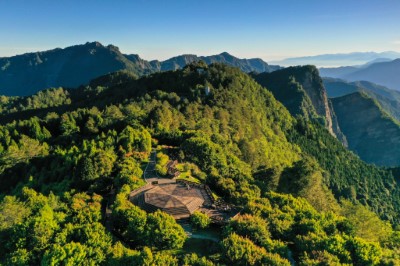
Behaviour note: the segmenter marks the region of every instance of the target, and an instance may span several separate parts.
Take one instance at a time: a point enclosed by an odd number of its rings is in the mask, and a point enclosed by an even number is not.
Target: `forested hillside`
[[[364,161],[384,166],[398,166],[400,163],[400,124],[381,108],[378,102],[363,92],[355,92],[355,93],[332,99],[334,107],[338,117],[339,123],[348,140],[350,149],[355,151]]]
[[[188,65],[182,70],[162,72],[139,78],[126,72],[117,72],[92,80],[89,85],[72,90],[62,88],[46,90],[28,97],[1,97],[0,105],[0,264],[9,265],[283,265],[337,265],[342,264],[365,265],[396,265],[400,259],[398,223],[400,219],[400,192],[392,171],[366,164],[348,150],[322,125],[309,117],[319,113],[310,96],[304,100],[303,112],[295,112],[278,101],[269,90],[238,69],[221,64],[209,65],[202,62]],[[200,183],[207,184],[215,195],[240,209],[240,214],[221,227],[219,239],[202,251],[190,249],[190,240],[180,225],[169,215],[160,211],[147,213],[128,201],[129,192],[146,184],[142,177],[151,149],[162,145],[174,147],[177,159],[189,169]],[[306,86],[290,76],[297,88]],[[306,89],[297,90],[303,98]],[[313,87],[316,83],[312,82],[305,87]]]

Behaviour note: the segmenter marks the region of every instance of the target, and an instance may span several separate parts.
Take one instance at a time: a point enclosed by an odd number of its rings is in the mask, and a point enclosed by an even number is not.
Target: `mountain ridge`
[[[162,71],[175,70],[180,69],[192,62],[202,60],[208,64],[219,62],[232,66],[240,68],[243,72],[258,72],[273,71],[281,67],[270,65],[259,58],[245,59],[241,59],[233,56],[226,52],[216,55],[207,56],[187,55],[181,55],[162,61],[155,60],[149,61],[142,59],[138,54],[123,54],[117,46],[111,45],[104,46],[99,42],[87,42],[86,44],[70,46],[65,48],[57,48],[50,50],[0,58],[0,95],[17,96],[30,95],[40,90],[52,87],[68,87],[73,88],[81,85],[88,84],[90,80],[99,76],[121,70],[126,70],[140,76]]]
[[[320,72],[321,76],[325,77],[338,78],[343,79],[349,81],[367,81],[371,82],[388,87],[389,89],[400,90],[400,77],[399,73],[400,65],[400,58],[389,61],[379,62],[372,63],[363,67],[350,67],[328,68],[320,68]]]
[[[329,98],[339,97],[359,91],[363,92],[367,94],[372,98],[378,101],[382,108],[389,114],[394,118],[400,121],[400,92],[395,90],[391,90],[386,87],[370,82],[366,81],[362,81],[348,82],[344,80],[339,79],[327,78],[323,78],[324,85],[327,91]]]
[[[362,91],[357,91],[353,93],[331,99],[341,129],[345,135],[348,141],[349,149],[354,151],[365,161],[369,163],[374,163],[383,166],[398,166],[400,163],[400,150],[397,148],[400,147],[400,123],[396,121],[382,109],[379,103]]]
[[[304,65],[312,64],[320,67],[345,66],[362,65],[379,58],[387,58],[392,59],[400,58],[400,53],[393,51],[387,51],[383,52],[358,52],[348,53],[328,54],[324,54],[312,56],[308,56],[287,58],[279,61],[272,61],[271,63],[277,64],[285,66]]]

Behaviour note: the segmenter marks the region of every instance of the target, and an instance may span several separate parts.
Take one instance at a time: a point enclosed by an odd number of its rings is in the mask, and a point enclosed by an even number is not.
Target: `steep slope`
[[[336,120],[335,115],[331,107],[324,87],[321,79],[316,68],[313,66],[304,66],[302,67],[291,67],[270,73],[262,73],[254,76],[255,80],[274,94],[274,96],[286,106],[292,115],[301,115],[309,119],[318,119],[329,131],[332,135],[336,136],[346,145],[346,140],[342,134]]]
[[[400,92],[386,88],[386,87],[369,82],[365,81],[347,82],[343,80],[337,79],[324,78],[323,81],[329,97],[330,98],[338,97],[353,93],[357,91],[364,92],[370,97],[378,101],[383,110],[385,111],[394,118],[400,121]]]
[[[0,94],[9,95],[28,95],[45,88],[54,87],[76,87],[83,84],[86,84],[95,77],[119,70],[124,69],[139,73],[139,68],[129,60],[122,55],[117,47],[110,45],[106,47],[97,42],[83,44],[62,49],[56,49],[48,51],[27,54],[6,58],[0,58]]]
[[[332,99],[333,104],[338,120],[340,126],[348,141],[349,148],[358,154],[364,161],[384,166],[396,166],[400,165],[400,127],[399,123],[395,121],[383,111],[377,102],[363,93],[355,92],[355,93]]]

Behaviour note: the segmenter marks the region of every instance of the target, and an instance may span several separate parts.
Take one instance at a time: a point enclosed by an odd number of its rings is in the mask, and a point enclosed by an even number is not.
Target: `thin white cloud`
[[[393,44],[400,45],[400,40],[396,40],[392,42]]]

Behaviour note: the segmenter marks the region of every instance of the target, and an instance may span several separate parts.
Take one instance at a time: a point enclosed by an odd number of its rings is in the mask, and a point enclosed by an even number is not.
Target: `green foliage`
[[[94,81],[89,86],[62,93],[57,97],[51,93],[37,94],[45,98],[31,103],[29,112],[19,112],[17,106],[23,99],[0,98],[2,106],[14,106],[12,110],[2,113],[0,127],[0,265],[54,265],[63,264],[114,265],[175,265],[179,264],[196,265],[258,265],[289,265],[289,260],[300,265],[356,264],[361,265],[398,263],[400,256],[397,232],[386,222],[382,222],[374,212],[394,223],[399,219],[399,191],[391,171],[366,164],[349,152],[320,125],[302,117],[295,118],[267,91],[239,70],[217,64],[207,67],[205,75],[198,75],[195,64],[180,71],[158,73],[135,80],[125,73],[114,73]],[[130,192],[146,184],[141,175],[151,149],[151,142],[176,147],[168,156],[158,151],[157,166],[160,173],[165,173],[167,161],[179,159],[185,169],[229,203],[241,208],[241,214],[227,224],[223,231],[224,240],[217,244],[216,254],[207,258],[192,254],[187,256],[181,248],[187,237],[181,226],[169,215],[160,211],[148,214],[129,201]],[[301,94],[306,90],[298,78],[285,77],[283,81]],[[195,213],[192,218],[201,227],[209,222],[206,216]],[[331,193],[337,198],[344,197],[351,201],[342,201],[340,208]],[[207,96],[203,93],[205,83],[213,92]],[[55,97],[54,108],[49,109],[51,101],[45,97]],[[308,108],[308,101],[303,98],[301,108]],[[298,110],[310,113],[309,118],[314,115],[310,110]],[[363,222],[367,218],[371,223]]]
[[[155,253],[152,263],[154,265],[164,266],[162,265],[169,266],[178,266],[178,259],[173,256],[169,254],[161,252]]]
[[[133,189],[139,187],[144,184],[144,182],[142,178],[141,179],[143,172],[141,168],[140,169],[140,164],[134,159],[131,157],[126,157],[122,159],[122,160],[118,162],[116,166],[118,170],[118,174],[115,179],[114,182],[119,187],[125,184],[127,184]]]
[[[31,96],[27,97],[11,97],[1,96],[0,103],[0,114],[13,113],[22,111],[39,109],[71,104],[71,100],[69,91],[62,88],[51,88],[53,89],[42,90]]]
[[[285,193],[289,193],[295,196],[299,196],[304,198],[315,208],[320,211],[326,211],[330,210],[337,211],[339,207],[333,195],[323,182],[322,170],[314,159],[305,156],[303,159],[298,161],[291,167],[284,170],[279,181],[278,191]]]
[[[76,123],[75,119],[71,116],[67,114],[63,114],[61,117],[60,126],[60,130],[63,136],[68,137],[75,134],[76,132],[77,134],[80,130],[79,126]]]
[[[364,206],[360,204],[353,204],[346,200],[342,200],[341,203],[342,208],[341,210],[341,214],[349,219],[352,223],[355,229],[355,233],[358,237],[378,242],[384,241],[390,236],[392,232],[392,228],[390,224],[379,219],[377,215],[369,210]]]
[[[210,217],[207,215],[201,212],[197,211],[195,211],[191,216],[190,218],[191,222],[194,227],[203,229],[208,227],[211,221]]]
[[[117,195],[117,198],[113,207],[112,220],[114,227],[123,238],[128,242],[137,245],[141,244],[146,246],[155,247],[161,250],[164,249],[177,249],[182,247],[187,237],[181,226],[177,224],[173,217],[159,210],[154,213],[148,214],[127,200],[125,192],[122,192]]]
[[[358,201],[364,205],[368,205],[370,209],[384,218],[391,221],[397,221],[398,213],[400,206],[400,192],[396,183],[393,177],[392,172],[363,162],[356,156],[345,148],[321,126],[317,124],[311,124],[302,119],[299,119],[296,126],[288,132],[288,139],[300,146],[303,152],[315,158],[320,166],[326,171],[325,182],[337,199],[343,197],[354,202]]]
[[[29,264],[56,265],[61,264],[74,265],[84,261],[97,264],[105,261],[112,241],[104,226],[100,223],[101,219],[101,197],[96,195],[90,196],[84,193],[74,194],[71,198],[69,194],[62,200],[51,194],[47,197],[32,190],[24,187],[23,192],[18,204],[23,204],[30,212],[20,214],[25,217],[20,222],[12,224],[8,223],[8,228],[4,228],[0,231],[3,240],[0,243],[0,248],[7,252],[0,256],[0,259],[13,264]],[[7,199],[3,202],[3,206],[9,206],[11,199]]]
[[[30,209],[26,207],[24,203],[20,202],[15,196],[7,196],[1,201],[0,206],[0,231],[2,232],[9,229],[18,224],[22,223],[25,218],[30,215]]]
[[[127,194],[130,189],[128,185],[125,185],[122,190],[117,196],[113,207],[112,218],[112,224],[115,229],[125,240],[135,244],[140,244],[146,242],[146,235],[145,228],[147,221],[147,213],[127,200]],[[126,192],[123,191],[127,188]]]
[[[236,234],[232,234],[225,238],[222,242],[222,247],[224,256],[227,263],[235,265],[250,265],[261,264],[261,260],[264,253],[265,255],[265,250],[255,245],[248,239],[241,237]]]
[[[140,251],[132,250],[124,246],[121,242],[117,242],[111,247],[110,252],[111,255],[108,257],[106,265],[111,265],[109,266],[118,265],[131,265],[140,264],[142,255]]]
[[[113,170],[114,164],[116,160],[116,156],[114,152],[110,151],[99,150],[97,151],[93,151],[86,156],[81,158],[77,165],[77,169],[75,177],[75,181],[78,187],[86,189],[92,185],[92,187],[100,186],[105,179],[109,178]]]
[[[222,247],[224,258],[226,262],[232,265],[264,265],[268,264],[279,265],[290,265],[289,261],[282,258],[278,254],[273,255],[266,252],[265,249],[257,246],[250,240],[237,235],[238,234],[233,233],[226,238],[222,241]]]
[[[157,155],[156,160],[156,164],[155,168],[157,173],[162,176],[166,176],[167,174],[168,169],[167,168],[167,164],[169,160],[169,159],[168,155],[161,153],[163,152],[158,152]]]
[[[228,235],[234,232],[239,235],[247,238],[254,242],[257,245],[265,248],[269,251],[272,251],[273,247],[273,242],[270,238],[270,233],[268,227],[268,223],[263,219],[259,217],[245,214],[231,220],[228,225],[225,229],[225,235]]]
[[[183,260],[183,265],[186,266],[211,266],[216,265],[211,261],[206,259],[208,258],[204,257],[199,257],[196,253],[186,254]]]
[[[343,217],[338,217],[332,213],[322,214],[313,209],[308,202],[303,199],[296,199],[291,196],[269,193],[267,195],[268,199],[262,199],[254,202],[250,202],[245,210],[257,218],[250,219],[248,215],[231,222],[229,228],[238,232],[238,234],[249,237],[255,243],[264,247],[267,251],[280,254],[281,256],[286,257],[288,253],[288,248],[276,241],[270,239],[279,239],[285,241],[295,241],[291,249],[297,261],[305,263],[309,258],[313,258],[315,252],[326,251],[332,255],[340,258],[341,263],[348,263],[350,260],[350,252],[347,246],[347,237],[343,238],[341,234],[350,234],[353,232],[345,226],[345,221]],[[266,222],[261,219],[266,219],[269,223],[268,228]]]
[[[354,238],[349,241],[350,250],[351,248],[352,252],[352,261],[353,261],[355,265],[377,265],[381,259],[382,253],[381,247],[376,243],[372,243],[366,242],[366,241],[359,238]]]
[[[118,230],[123,237],[127,240],[134,243],[138,244],[146,242],[145,229],[146,224],[147,220],[147,216],[146,213],[136,206],[129,206],[129,208],[124,209],[116,208],[113,213],[113,224],[116,230]]]
[[[148,215],[147,220],[145,231],[147,237],[146,242],[150,245],[156,247],[160,249],[174,249],[182,247],[187,237],[184,231],[181,226],[177,224],[173,217],[165,213],[158,210],[154,213]]]
[[[146,130],[145,129],[139,130],[131,128],[133,127],[128,126],[120,133],[118,142],[120,144],[127,154],[134,151],[139,152],[144,152],[149,153],[151,150],[151,137],[150,133]]]
[[[32,139],[25,135],[22,135],[18,142],[11,142],[11,144],[0,156],[0,171],[7,167],[10,167],[16,164],[23,162],[28,162],[31,158],[46,156],[48,153],[48,146],[46,143],[42,144],[36,139]]]
[[[85,247],[78,243],[71,242],[63,246],[56,244],[50,249],[46,251],[41,262],[41,265],[82,265],[87,259],[87,252]]]

